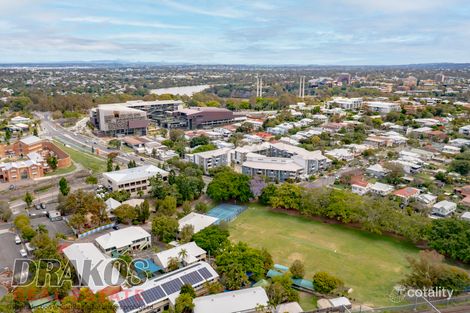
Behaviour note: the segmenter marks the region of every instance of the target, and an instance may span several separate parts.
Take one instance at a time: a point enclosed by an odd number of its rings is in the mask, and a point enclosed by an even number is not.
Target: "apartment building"
[[[129,191],[131,194],[135,194],[140,191],[147,193],[149,189],[150,185],[150,179],[158,174],[161,175],[164,180],[168,177],[169,173],[153,165],[145,165],[141,166],[110,172],[103,173],[104,180],[106,185],[112,189],[112,191],[123,190]]]
[[[368,111],[382,115],[385,115],[391,112],[398,112],[401,110],[401,106],[399,104],[395,103],[388,102],[374,101],[367,101],[369,102],[365,102],[365,107]]]
[[[283,182],[287,179],[295,180],[296,179],[300,179],[303,175],[303,167],[290,158],[270,157],[254,153],[249,153],[242,165],[242,173],[249,176],[264,176],[273,181]]]
[[[346,110],[357,110],[362,108],[363,102],[362,98],[350,98],[338,97],[334,97],[333,100],[327,102],[327,104],[328,108],[337,107],[339,107]]]
[[[95,239],[96,244],[100,248],[102,252],[110,256],[116,254],[122,254],[136,250],[142,250],[147,248],[151,246],[151,235],[146,231],[143,228],[136,226],[129,227],[113,231],[110,232],[104,235],[100,236]]]
[[[230,165],[230,151],[233,149],[226,148],[219,149],[208,151],[192,154],[186,154],[186,160],[193,163],[197,164],[203,168],[204,173],[208,173],[210,169],[220,166],[225,166]]]
[[[321,151],[309,151],[299,147],[283,143],[270,143],[270,149],[268,150],[269,156],[273,157],[292,158],[294,162],[303,167],[303,170],[306,175],[311,175],[318,172],[325,170],[331,165],[332,161],[323,155]]]
[[[90,110],[90,121],[97,129],[97,134],[105,136],[117,136],[134,135],[139,136],[146,135],[149,121],[147,117],[147,113],[145,111],[126,106],[125,104],[107,104],[103,105],[99,105],[97,108]]]

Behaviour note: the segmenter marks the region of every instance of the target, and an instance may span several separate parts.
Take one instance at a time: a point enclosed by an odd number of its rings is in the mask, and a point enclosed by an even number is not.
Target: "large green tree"
[[[466,263],[470,263],[470,223],[462,220],[450,218],[446,219],[437,219],[433,220],[427,235],[428,239],[428,245],[439,252],[452,258]]]
[[[162,242],[168,243],[176,239],[177,231],[178,233],[179,224],[177,219],[172,217],[163,215],[159,215],[154,218],[152,222],[152,234],[158,237]]]
[[[224,169],[216,174],[213,179],[209,184],[207,190],[207,194],[212,200],[218,201],[237,200],[243,202],[248,202],[253,196],[250,187],[250,179],[248,176],[238,173],[237,173],[230,169]]]
[[[229,231],[226,229],[216,225],[211,226],[207,227],[197,233],[193,235],[193,241],[195,241],[197,245],[209,253],[213,256],[217,254],[224,245],[228,244]]]

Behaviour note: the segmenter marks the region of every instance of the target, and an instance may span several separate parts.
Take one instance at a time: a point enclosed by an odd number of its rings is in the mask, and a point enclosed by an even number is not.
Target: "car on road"
[[[140,161],[144,161],[146,160],[142,157],[141,156]]]
[[[118,225],[114,225],[112,228],[115,230],[119,230],[120,229]]]
[[[36,217],[36,213],[31,213],[30,211],[29,216],[32,217]]]
[[[44,210],[46,209],[46,205],[44,203],[40,203],[40,207],[43,211]]]
[[[22,243],[21,239],[17,234],[15,237],[15,243],[17,244],[21,244]]]
[[[27,253],[25,249],[21,249],[20,251],[20,255],[23,257],[27,257]]]
[[[41,208],[40,204],[36,204],[35,207],[36,210],[41,210]]]
[[[9,190],[13,190],[16,189],[16,186],[12,184],[9,186]]]

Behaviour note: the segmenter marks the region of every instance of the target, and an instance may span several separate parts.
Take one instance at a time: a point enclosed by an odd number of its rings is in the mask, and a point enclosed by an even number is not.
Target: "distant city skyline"
[[[229,2],[195,0],[191,1],[173,0],[105,0],[95,1],[85,0],[77,2],[47,0],[0,0],[0,63],[83,61],[100,60],[119,60],[131,62],[150,62],[216,64],[270,64],[367,65],[386,65],[447,62],[462,63],[470,62],[470,3],[463,0],[438,1],[434,0],[352,0],[284,1],[240,0]]]

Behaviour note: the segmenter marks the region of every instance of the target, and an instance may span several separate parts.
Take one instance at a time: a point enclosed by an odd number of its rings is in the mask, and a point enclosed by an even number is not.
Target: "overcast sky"
[[[65,1],[31,0],[0,0],[0,63],[25,62],[110,60],[200,63],[265,64],[399,64],[441,62],[470,62],[470,1],[460,0],[277,0],[190,1],[176,0],[87,0]]]

